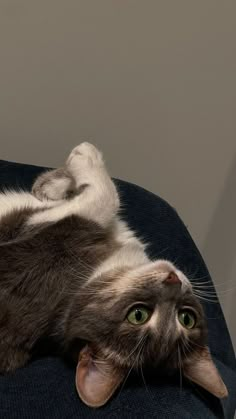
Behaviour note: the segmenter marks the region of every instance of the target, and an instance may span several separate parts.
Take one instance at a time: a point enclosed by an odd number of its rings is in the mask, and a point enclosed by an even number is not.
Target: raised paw
[[[37,178],[32,188],[32,192],[36,198],[40,200],[40,201],[49,200],[53,201],[65,199],[72,194],[73,190],[73,180],[70,174],[63,168],[58,169],[49,171],[44,173]]]
[[[85,170],[89,170],[93,168],[98,168],[103,166],[103,161],[102,154],[96,147],[91,144],[87,142],[83,142],[72,150],[66,162],[66,167],[69,172],[75,177],[79,170],[81,172]]]

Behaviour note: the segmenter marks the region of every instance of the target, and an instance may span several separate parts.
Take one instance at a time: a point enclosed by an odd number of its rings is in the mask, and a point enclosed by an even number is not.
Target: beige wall
[[[40,0],[1,0],[0,5],[0,118],[1,158],[45,165],[59,165],[72,147],[84,138],[94,142],[104,150],[113,175],[138,183],[169,200],[178,210],[204,255],[215,281],[224,284],[219,289],[232,291],[221,294],[226,316],[236,343],[235,301],[236,267],[236,198],[235,194],[236,162],[236,1],[223,0],[173,1],[165,0],[83,0]]]

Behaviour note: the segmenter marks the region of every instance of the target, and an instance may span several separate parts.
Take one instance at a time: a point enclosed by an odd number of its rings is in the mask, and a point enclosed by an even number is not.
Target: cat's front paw
[[[41,201],[47,200],[54,201],[61,200],[67,198],[70,194],[73,188],[73,184],[71,176],[67,173],[65,169],[61,168],[49,171],[44,173],[37,178],[32,188],[32,192],[35,197]]]
[[[77,175],[79,170],[81,172],[89,170],[93,168],[98,168],[103,166],[103,162],[102,153],[93,145],[87,142],[83,142],[72,150],[66,162],[66,167],[69,172],[73,175]]]

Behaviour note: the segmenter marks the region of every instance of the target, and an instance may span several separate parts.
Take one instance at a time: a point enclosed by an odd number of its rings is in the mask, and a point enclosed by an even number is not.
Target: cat
[[[83,402],[92,407],[97,407],[105,404],[124,380],[130,370],[141,367],[162,368],[173,371],[181,367],[185,377],[201,386],[219,398],[227,397],[227,390],[212,360],[207,344],[207,329],[202,306],[193,293],[191,283],[183,273],[168,260],[150,260],[146,251],[146,247],[129,228],[119,215],[120,201],[115,185],[107,172],[101,152],[89,143],[83,143],[72,150],[64,166],[40,175],[34,184],[31,193],[10,191],[0,194],[0,373],[8,373],[22,367],[31,359],[34,349],[41,340],[52,337],[63,355],[75,351],[77,359],[75,382],[78,393]]]

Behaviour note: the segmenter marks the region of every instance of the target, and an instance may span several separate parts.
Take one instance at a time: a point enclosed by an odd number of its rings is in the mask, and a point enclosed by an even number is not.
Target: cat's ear
[[[211,393],[215,396],[219,398],[223,398],[228,396],[228,392],[226,387],[215,365],[214,364],[210,354],[209,350],[206,346],[203,350],[193,354],[192,356],[183,367],[184,375],[189,379],[205,389]]]
[[[84,403],[91,407],[98,407],[104,405],[111,397],[125,376],[122,372],[118,372],[113,366],[106,361],[94,362],[93,355],[91,350],[87,345],[80,353],[79,359],[76,370],[76,386],[78,394]]]

